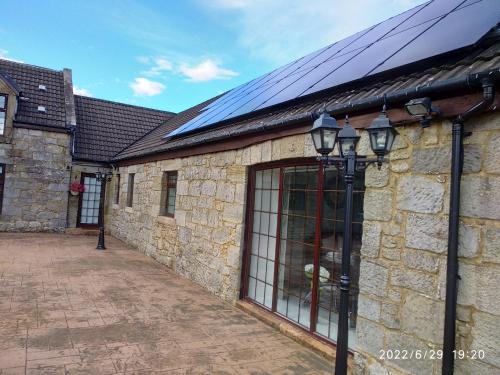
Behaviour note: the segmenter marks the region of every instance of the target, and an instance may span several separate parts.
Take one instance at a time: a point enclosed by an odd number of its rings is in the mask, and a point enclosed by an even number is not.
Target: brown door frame
[[[281,216],[283,183],[283,168],[295,166],[312,166],[317,165],[321,172],[323,167],[321,163],[314,158],[297,158],[259,164],[250,167],[249,170],[247,192],[246,213],[245,218],[247,225],[246,225],[241,278],[240,299],[244,299],[268,311],[276,313],[277,303],[277,285],[276,280],[279,268],[279,258],[281,243],[280,239],[281,229]],[[248,298],[248,289],[252,234],[253,225],[255,176],[257,171],[262,170],[272,169],[275,168],[280,168],[278,213],[275,256],[274,260],[275,264],[273,287],[272,308],[270,309]],[[321,213],[323,190],[323,178],[322,173],[318,176],[317,205],[316,230],[314,249],[314,272],[313,279],[318,279],[319,273],[319,253],[321,222]],[[317,318],[317,282],[313,282],[310,319],[310,328],[306,329],[297,323],[285,317],[278,315],[316,337],[315,331]],[[332,340],[318,336],[323,340],[330,342]]]
[[[4,192],[5,181],[6,169],[6,164],[2,163],[0,163],[1,172],[0,175],[0,214],[1,216],[3,206]]]
[[[81,216],[82,206],[83,194],[85,193],[80,193],[79,196],[78,208],[77,217],[77,227],[83,228],[87,228],[91,229],[98,228],[98,223],[94,224],[91,224],[81,223]],[[80,184],[84,185],[84,179],[85,177],[89,177],[96,178],[95,174],[93,173],[89,173],[81,172]]]

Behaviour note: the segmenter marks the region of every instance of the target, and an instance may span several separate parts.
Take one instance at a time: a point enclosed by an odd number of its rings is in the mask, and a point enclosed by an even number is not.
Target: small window
[[[0,214],[2,213],[3,197],[4,190],[5,172],[5,164],[0,164]]]
[[[160,215],[174,217],[175,211],[176,190],[177,180],[177,174],[176,170],[171,172],[164,172],[162,180],[162,200],[160,212]]]
[[[7,100],[7,95],[3,94],[0,94],[0,135],[4,134],[6,120]]]
[[[114,203],[118,205],[119,204],[120,186],[120,174],[116,174],[116,177],[114,189]]]
[[[135,175],[136,174],[132,173],[128,175],[128,181],[127,200],[127,205],[128,207],[132,207],[133,203],[134,187],[134,181]]]

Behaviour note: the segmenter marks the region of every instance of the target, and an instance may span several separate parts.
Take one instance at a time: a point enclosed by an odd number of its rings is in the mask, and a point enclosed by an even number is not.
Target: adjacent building
[[[431,1],[331,45],[210,100],[176,114],[72,95],[70,71],[56,72],[0,60],[0,91],[5,99],[2,156],[3,209],[0,224],[3,230],[62,230],[66,227],[96,225],[98,187],[92,174],[99,168],[113,171],[113,179],[107,191],[106,224],[112,234],[229,302],[258,306],[263,313],[276,315],[317,339],[333,345],[336,339],[339,302],[340,255],[343,237],[344,183],[341,170],[320,163],[308,131],[320,113],[327,111],[343,125],[345,116],[361,137],[357,150],[360,155],[372,155],[365,129],[384,108],[399,133],[382,169],[372,165],[356,175],[353,209],[349,341],[353,356],[352,371],[359,374],[441,373],[441,359],[395,358],[387,351],[442,350],[449,244],[452,141],[458,143],[462,164],[459,234],[459,274],[455,345],[467,355],[453,361],[456,374],[486,374],[500,372],[500,325],[498,277],[500,269],[500,117],[496,111],[500,72],[499,8],[493,0],[475,2]],[[413,117],[404,108],[410,99],[420,99],[428,113]],[[81,182],[87,190],[77,196],[68,195],[70,182]],[[468,112],[492,93],[494,99],[469,117]],[[14,74],[20,70],[36,73],[36,79]],[[464,118],[464,139],[455,129]]]

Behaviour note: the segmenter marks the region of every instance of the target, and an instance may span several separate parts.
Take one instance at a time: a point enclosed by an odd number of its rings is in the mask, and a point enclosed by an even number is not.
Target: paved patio
[[[108,236],[107,241],[108,250],[101,252],[95,250],[96,237],[47,234],[2,234],[0,236],[0,375],[15,374],[152,374],[330,374],[334,365],[252,317],[213,296],[195,284],[179,276],[142,254],[132,250],[121,242]]]

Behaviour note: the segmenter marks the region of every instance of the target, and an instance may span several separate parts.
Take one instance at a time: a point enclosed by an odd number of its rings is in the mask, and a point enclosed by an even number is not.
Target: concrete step
[[[335,359],[335,346],[315,337],[294,325],[288,322],[274,314],[265,310],[250,302],[242,300],[239,300],[234,303],[238,308],[269,325],[279,331],[286,336],[311,349],[329,360],[333,363]],[[352,355],[349,355],[348,363],[349,369],[352,369]]]
[[[81,235],[94,236],[98,236],[99,232],[99,230],[98,229],[78,228],[66,228],[65,233],[71,235]],[[108,235],[110,231],[106,230],[105,229],[105,234]]]

